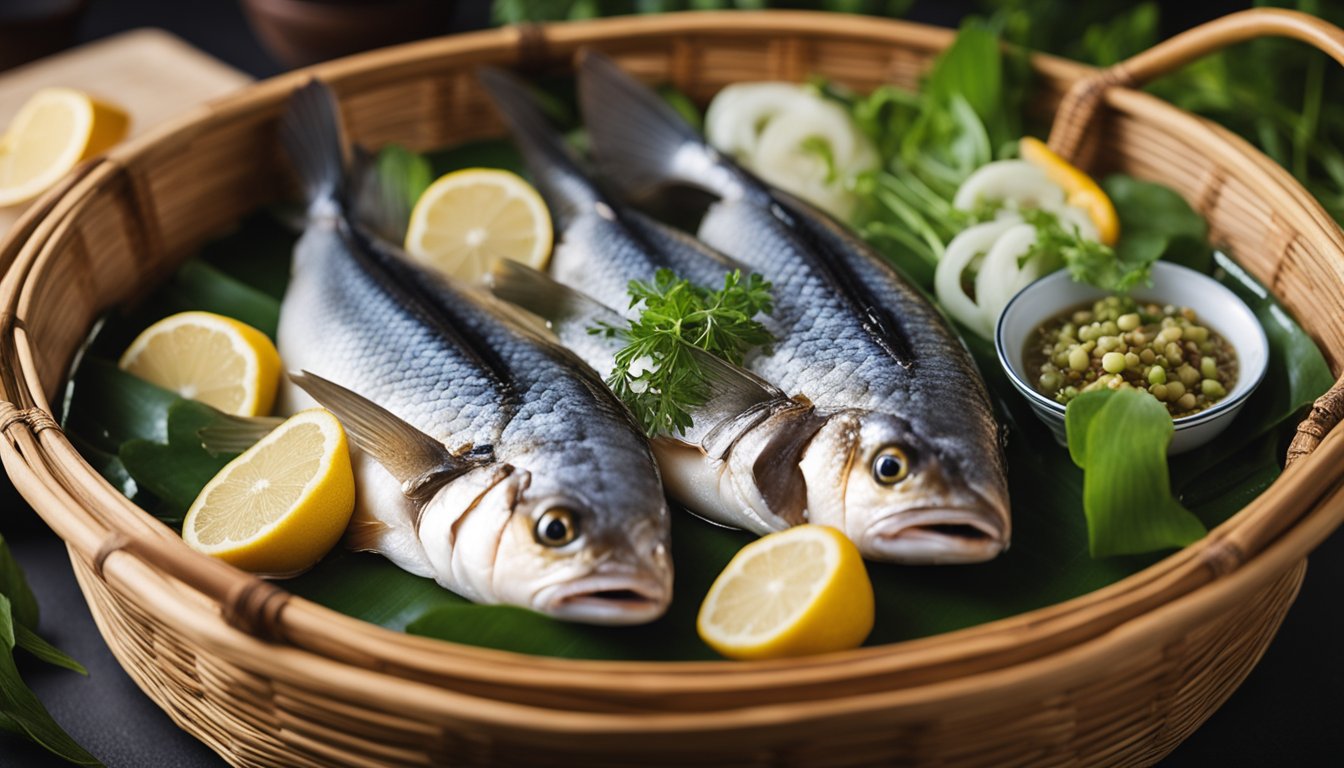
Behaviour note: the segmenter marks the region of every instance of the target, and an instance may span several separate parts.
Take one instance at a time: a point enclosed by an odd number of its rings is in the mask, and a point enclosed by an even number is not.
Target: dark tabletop
[[[1344,584],[1344,534],[1336,534],[1313,553],[1303,589],[1264,658],[1228,702],[1162,765],[1166,766],[1249,765],[1338,765],[1344,752],[1344,657],[1335,646],[1344,636],[1344,618],[1335,589]],[[193,768],[224,765],[218,757],[177,727],[123,672],[99,635],[72,573],[66,550],[0,476],[0,527],[27,573],[42,608],[42,633],[89,668],[89,678],[20,658],[23,675],[55,717],[77,741],[112,768]],[[152,25],[167,29],[214,56],[259,78],[285,70],[257,43],[235,0],[92,0],[77,30],[77,41],[89,41],[128,29]],[[0,732],[0,767],[54,768],[65,764],[12,736]],[[1162,3],[1170,33],[1236,8],[1240,3]],[[955,24],[972,3],[916,3],[911,17],[928,23]],[[454,29],[469,29],[486,24],[486,2],[460,1],[455,12]]]

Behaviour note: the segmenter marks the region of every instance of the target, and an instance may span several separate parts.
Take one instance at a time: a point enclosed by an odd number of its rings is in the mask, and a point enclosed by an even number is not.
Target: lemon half
[[[118,362],[121,369],[184,397],[198,400],[230,414],[248,416],[267,415],[273,406],[281,369],[280,357],[274,345],[266,335],[254,328],[231,318],[209,312],[191,311],[170,316],[151,325],[134,340]]]
[[[1092,177],[1062,158],[1044,143],[1033,137],[1023,137],[1018,144],[1021,158],[1043,170],[1049,179],[1062,187],[1066,193],[1066,202],[1086,212],[1098,231],[1099,241],[1107,245],[1114,245],[1118,238],[1120,226],[1117,213],[1111,200]]]
[[[539,270],[546,267],[552,247],[552,223],[548,209],[536,190],[516,174],[499,169],[471,168],[450,173],[438,179],[426,189],[414,206],[405,241],[405,250],[422,264],[454,278],[475,282],[488,272],[496,259],[507,258]]]
[[[873,627],[875,610],[873,590],[860,554],[854,544],[836,529],[817,525],[803,525],[765,536],[741,549],[711,586],[700,609],[697,626],[701,639],[724,656],[740,659],[762,659],[806,655],[853,648],[861,644]]]
[[[291,417],[247,451],[225,466],[202,490],[185,517],[182,534],[190,547],[252,572],[273,575],[291,575],[310,568],[335,546],[350,521],[355,499],[355,488],[346,434],[335,417],[324,409],[311,409]]]
[[[20,109],[12,121],[6,134],[0,138],[0,207],[20,203],[35,197],[56,182],[80,161],[104,152],[125,136],[129,125],[128,115],[118,108],[94,99],[86,94],[69,88],[46,88],[35,93]]]

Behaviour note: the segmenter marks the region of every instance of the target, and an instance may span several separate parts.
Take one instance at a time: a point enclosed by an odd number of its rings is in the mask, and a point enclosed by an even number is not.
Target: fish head
[[[525,606],[560,619],[593,624],[616,625],[646,623],[662,615],[670,602],[672,590],[669,513],[661,491],[653,495],[655,507],[640,511],[605,502],[568,484],[549,482],[545,475],[510,467],[506,473],[497,468],[473,471],[439,493],[422,514],[421,541],[437,574],[453,573],[455,585],[468,585],[466,596],[479,602],[498,602]]]
[[[800,463],[806,481],[809,521],[842,529],[868,559],[914,564],[972,563],[990,560],[1007,548],[1010,533],[1007,497],[1001,484],[983,484],[969,479],[954,455],[916,433],[906,421],[892,414],[865,410],[845,410],[832,414],[811,441]]]

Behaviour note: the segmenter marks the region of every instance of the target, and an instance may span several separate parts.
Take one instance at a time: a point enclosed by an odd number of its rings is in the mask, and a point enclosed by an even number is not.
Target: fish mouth
[[[972,509],[945,508],[940,507],[911,510],[875,522],[864,531],[859,544],[862,554],[870,559],[908,564],[961,564],[982,562],[993,559],[1007,548],[1008,543],[1002,528]]]
[[[650,577],[633,574],[606,574],[585,577],[552,587],[539,596],[537,602],[544,612],[564,620],[603,625],[625,625],[646,623],[658,618],[665,612],[669,602],[669,591],[663,583]]]

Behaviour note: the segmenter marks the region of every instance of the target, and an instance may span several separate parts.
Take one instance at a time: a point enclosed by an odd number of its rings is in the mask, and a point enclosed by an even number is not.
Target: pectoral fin
[[[423,502],[447,482],[474,468],[494,461],[490,446],[477,447],[454,453],[443,444],[383,408],[352,391],[309,372],[304,371],[290,376],[291,380],[337,417],[354,443],[385,467],[401,485],[403,493],[412,500]]]

